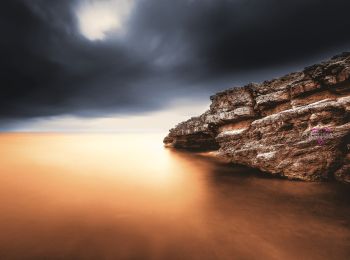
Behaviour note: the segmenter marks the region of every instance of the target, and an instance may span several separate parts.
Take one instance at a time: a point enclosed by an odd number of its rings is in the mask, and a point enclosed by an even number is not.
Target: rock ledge
[[[179,124],[171,130],[164,140],[165,145],[176,148],[187,149],[217,150],[216,155],[232,163],[241,164],[256,168],[273,175],[283,176],[292,179],[315,181],[334,179],[350,184],[350,53],[344,53],[326,61],[306,68],[301,72],[292,73],[285,76],[258,84],[252,83],[242,87],[235,87],[219,93],[210,97],[212,103],[209,110],[197,117],[192,118]]]

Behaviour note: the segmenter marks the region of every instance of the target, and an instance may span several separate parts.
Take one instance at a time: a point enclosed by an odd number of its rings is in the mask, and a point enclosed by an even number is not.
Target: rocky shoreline
[[[212,150],[219,157],[232,163],[245,165],[273,175],[308,181],[318,181],[335,179],[342,182],[350,183],[350,53],[343,53],[327,61],[306,68],[301,72],[292,73],[285,76],[258,84],[252,83],[242,87],[235,87],[212,96],[210,109],[201,115],[179,124],[171,130],[164,140],[165,145],[180,149]]]

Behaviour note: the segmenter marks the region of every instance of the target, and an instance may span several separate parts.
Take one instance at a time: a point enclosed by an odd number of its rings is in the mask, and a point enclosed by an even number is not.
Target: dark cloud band
[[[0,101],[0,119],[27,118],[51,115],[72,114],[134,113],[158,109],[165,106],[173,98],[195,95],[199,92],[216,92],[218,82],[224,78],[239,78],[242,73],[251,73],[254,79],[254,71],[307,61],[320,57],[331,50],[342,51],[350,44],[350,20],[347,19],[350,2],[346,0],[321,1],[233,0],[208,0],[204,1],[172,0],[157,0],[137,1],[125,28],[126,34],[119,37],[111,31],[106,41],[89,41],[79,33],[74,8],[78,1],[59,0],[45,1],[6,0],[1,2],[0,15],[0,52],[1,56],[0,65],[1,84]]]

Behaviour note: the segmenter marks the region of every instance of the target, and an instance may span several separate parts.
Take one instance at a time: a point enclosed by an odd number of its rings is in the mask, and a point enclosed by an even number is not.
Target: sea
[[[295,181],[271,177],[256,170],[237,165],[229,165],[199,153],[179,151],[164,147],[162,141],[165,133],[110,133],[106,134],[74,133],[1,133],[0,138],[0,259],[9,260],[14,259],[47,260],[70,259],[74,260],[85,259],[154,259],[177,260],[196,259],[201,260],[224,259],[350,259],[350,186],[335,182],[320,183]]]

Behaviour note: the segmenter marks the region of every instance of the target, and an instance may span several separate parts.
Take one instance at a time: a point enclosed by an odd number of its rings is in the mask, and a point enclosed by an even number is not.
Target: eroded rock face
[[[350,53],[343,53],[323,63],[308,67],[301,72],[289,74],[280,78],[258,84],[249,84],[245,86],[228,89],[211,97],[212,103],[209,110],[200,116],[179,124],[174,128],[164,140],[165,145],[186,149],[207,149],[218,150],[217,155],[230,162],[250,166],[274,175],[284,176],[291,179],[309,180],[313,181],[335,179],[344,182],[350,183]]]

